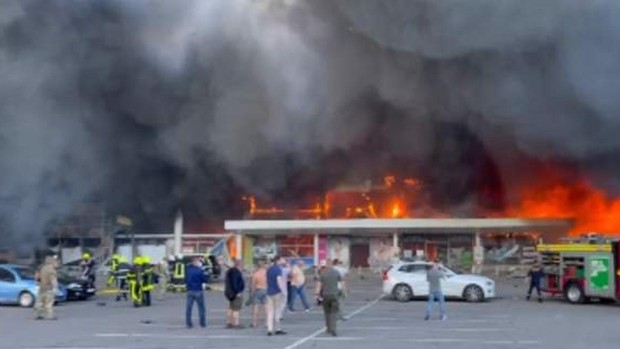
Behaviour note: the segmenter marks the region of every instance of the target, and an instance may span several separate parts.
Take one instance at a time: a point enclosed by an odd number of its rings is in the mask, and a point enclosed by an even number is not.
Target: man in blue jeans
[[[445,309],[445,300],[441,285],[441,281],[446,277],[445,272],[441,268],[438,261],[434,261],[427,272],[427,280],[429,284],[429,293],[427,306],[427,310],[425,320],[429,320],[431,316],[433,308],[434,302],[437,301],[439,302],[440,312],[440,319],[443,321],[447,320]]]
[[[186,311],[186,324],[187,328],[192,328],[192,311],[194,302],[197,302],[201,328],[202,327],[206,327],[206,319],[203,286],[206,282],[205,274],[201,266],[201,262],[198,258],[194,258],[191,265],[187,268],[185,281],[186,281],[187,296]]]

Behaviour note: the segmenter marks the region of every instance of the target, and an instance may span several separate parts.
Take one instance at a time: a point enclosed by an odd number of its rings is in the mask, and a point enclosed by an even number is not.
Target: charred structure
[[[535,2],[482,0],[464,3],[424,0],[349,0],[343,1],[259,0],[171,1],[7,1],[0,12],[0,207],[1,245],[28,246],[38,241],[51,223],[70,215],[83,201],[105,202],[107,211],[130,215],[141,228],[171,227],[174,214],[180,207],[194,222],[243,216],[248,204],[240,199],[250,195],[278,206],[304,207],[343,185],[370,180],[380,184],[386,176],[413,178],[424,184],[419,198],[429,210],[460,217],[508,216],[573,217],[582,222],[575,229],[613,233],[619,230],[618,214],[618,137],[620,30],[615,22],[620,12],[618,1],[587,2],[572,0]]]

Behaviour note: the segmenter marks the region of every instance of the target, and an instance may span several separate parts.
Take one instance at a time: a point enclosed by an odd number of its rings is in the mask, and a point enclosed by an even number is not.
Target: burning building
[[[618,48],[620,6],[617,1],[587,2],[576,0],[525,2],[517,0],[465,2],[422,0],[357,0],[325,1],[239,0],[189,1],[182,6],[166,0],[147,2],[110,0],[73,3],[6,0],[0,13],[0,166],[0,247],[27,249],[40,242],[48,225],[71,216],[85,201],[103,202],[106,212],[121,212],[133,218],[138,231],[170,230],[175,213],[180,209],[204,233],[203,223],[228,219],[329,221],[435,219],[568,219],[574,223],[569,234],[593,231],[612,235],[620,232],[620,167],[617,160],[620,144]],[[280,246],[308,252],[324,244],[295,231]],[[399,249],[417,252],[416,242],[399,235]],[[394,241],[391,232],[384,242],[371,242],[382,250]],[[497,251],[513,249],[498,242]]]
[[[246,220],[226,222],[226,229],[238,233],[237,245],[243,246],[246,262],[278,254],[295,259],[303,259],[309,265],[316,265],[320,260],[336,258],[353,267],[365,267],[380,268],[397,257],[441,259],[457,267],[469,269],[486,259],[486,263],[520,263],[532,256],[528,252],[544,236],[547,240],[565,236],[573,226],[572,216],[568,213],[537,211],[538,215],[527,216],[530,212],[507,219],[512,212],[487,211],[484,215],[482,207],[477,207],[472,211],[482,215],[475,217],[459,218],[451,211],[432,206],[425,198],[423,181],[413,178],[400,179],[393,175],[384,177],[377,185],[367,181],[359,185],[343,185],[319,196],[319,200],[307,207],[296,207],[260,206],[254,196],[243,197],[248,205]],[[558,204],[550,201],[549,205]]]

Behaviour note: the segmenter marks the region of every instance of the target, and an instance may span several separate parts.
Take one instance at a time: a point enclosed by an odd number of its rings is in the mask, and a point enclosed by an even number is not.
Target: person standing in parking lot
[[[444,295],[442,290],[441,281],[446,278],[445,272],[441,269],[439,261],[434,261],[427,272],[427,281],[429,284],[429,293],[428,297],[427,310],[425,320],[429,320],[430,319],[435,301],[439,302],[440,312],[440,319],[443,321],[447,320],[445,308],[445,300]]]
[[[188,266],[185,275],[187,297],[186,310],[186,324],[187,328],[192,328],[192,317],[193,303],[196,301],[198,308],[200,323],[200,327],[206,327],[206,314],[203,289],[206,282],[206,279],[198,258],[194,258],[191,265]]]
[[[225,296],[229,302],[229,307],[227,315],[227,328],[243,328],[240,324],[240,312],[243,306],[243,293],[245,289],[245,284],[241,270],[242,266],[242,261],[236,258],[233,262],[233,267],[228,270],[225,277]]]
[[[528,275],[529,281],[529,287],[526,299],[529,301],[531,297],[534,288],[537,292],[538,298],[538,302],[541,303],[543,302],[541,291],[541,284],[544,277],[544,272],[542,267],[538,262],[529,270]]]
[[[289,303],[291,294],[292,294],[291,289],[290,276],[291,266],[288,260],[282,257],[282,264],[280,265],[282,272],[282,278],[285,285],[282,290],[284,301],[280,303],[277,314],[280,322],[283,318],[286,310]]]
[[[327,333],[335,337],[337,334],[336,330],[337,322],[340,312],[340,300],[342,276],[340,272],[333,267],[333,262],[328,261],[327,269],[319,275],[316,292],[317,296],[321,296],[323,299],[323,306]]]
[[[347,295],[347,286],[346,282],[347,270],[342,261],[335,259],[333,262],[333,268],[340,273],[341,277],[341,281],[339,285],[340,290],[339,297],[340,298],[339,307],[338,319],[342,321],[346,321],[347,319],[343,314],[343,302]]]
[[[37,298],[37,305],[35,308],[35,319],[40,320],[44,319],[51,320],[55,320],[57,319],[54,314],[53,308],[55,300],[55,296],[58,292],[57,265],[58,267],[57,259],[52,256],[47,256],[38,276],[39,282],[39,286]]]
[[[267,269],[264,261],[259,261],[256,269],[252,275],[250,286],[251,298],[252,299],[251,303],[253,308],[252,313],[252,327],[258,327],[259,312],[263,311],[266,318],[267,308]]]
[[[268,336],[277,335],[284,335],[287,333],[282,330],[280,318],[278,313],[282,304],[286,304],[286,296],[283,291],[286,286],[286,282],[283,278],[282,268],[285,263],[285,261],[282,257],[276,256],[273,261],[273,265],[267,270],[267,324]]]
[[[299,296],[305,311],[309,312],[310,307],[307,301],[304,288],[306,283],[304,271],[304,264],[303,260],[299,260],[291,269],[290,280],[291,278],[291,287],[288,306],[290,312],[295,312],[294,305],[296,297]]]

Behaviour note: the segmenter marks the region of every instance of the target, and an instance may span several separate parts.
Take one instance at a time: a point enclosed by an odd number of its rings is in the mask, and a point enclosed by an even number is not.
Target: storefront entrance
[[[440,235],[434,234],[403,234],[400,240],[401,255],[405,258],[421,258],[427,260],[439,260],[451,266],[466,269],[471,268],[472,261],[473,239],[472,235],[458,234],[445,234]]]
[[[351,245],[351,267],[361,267],[365,268],[369,266],[368,262],[370,255],[370,247],[369,243],[357,243]]]

